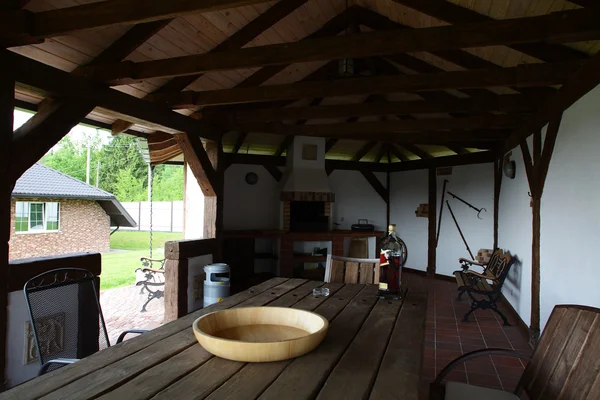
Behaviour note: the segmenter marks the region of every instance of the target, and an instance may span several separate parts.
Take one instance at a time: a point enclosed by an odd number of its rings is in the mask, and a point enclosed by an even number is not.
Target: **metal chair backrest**
[[[30,317],[33,339],[37,348],[37,355],[42,365],[48,361],[59,358],[83,358],[110,346],[109,340],[99,301],[98,292],[96,286],[96,278],[88,270],[72,268],[52,270],[33,277],[24,285],[24,293]]]
[[[499,278],[502,273],[510,261],[512,257],[508,253],[504,253],[503,249],[496,249],[492,255],[485,269],[486,274],[494,277]]]
[[[325,282],[375,284],[379,284],[380,276],[380,259],[356,258],[351,258],[328,255],[325,274]]]
[[[524,389],[530,400],[563,398],[568,399],[600,399],[600,380],[597,375],[600,368],[600,309],[590,307],[574,305],[559,305],[554,308],[531,360],[524,372],[519,383],[518,389]]]

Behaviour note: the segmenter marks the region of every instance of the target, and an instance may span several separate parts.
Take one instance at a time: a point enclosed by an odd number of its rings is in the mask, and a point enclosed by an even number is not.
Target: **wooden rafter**
[[[266,165],[268,164],[282,167],[286,165],[286,157],[278,156],[280,157],[264,155],[242,154],[237,154],[225,153],[224,156],[228,164]],[[380,163],[362,162],[358,162],[342,160],[337,160],[325,159],[325,165],[326,169],[335,170],[363,170],[375,172],[386,172],[388,169],[388,164]]]
[[[243,111],[225,111],[214,116],[215,119],[223,119],[241,123],[246,122],[261,122],[294,119],[327,119],[357,117],[414,114],[443,113],[459,113],[468,112],[477,113],[489,111],[497,111],[510,113],[533,112],[535,99],[529,96],[521,95],[501,95],[494,98],[478,99],[461,99],[454,97],[450,99],[438,99],[431,101],[416,101],[386,102],[316,106],[268,108]]]
[[[286,152],[289,147],[292,143],[293,139],[293,136],[285,136],[279,146],[273,155],[276,156],[280,156],[285,152]]]
[[[357,162],[361,160],[366,154],[374,148],[377,143],[378,142],[372,141],[365,144],[352,156],[351,161],[355,161]]]
[[[387,161],[390,162],[389,155],[389,150],[386,145],[387,144],[381,143],[379,148],[376,154],[373,162],[380,162],[384,156],[385,155],[387,154]]]
[[[265,101],[372,94],[383,94],[403,92],[502,86],[543,86],[561,84],[581,66],[581,62],[566,62],[550,64],[526,64],[508,68],[481,70],[457,71],[412,75],[341,79],[323,82],[312,82],[229,89],[197,92],[189,91],[174,94],[154,95],[150,97],[154,100],[166,104],[174,108],[188,108],[196,106],[217,105]]]
[[[248,135],[248,132],[242,132],[244,131],[240,132],[239,131],[236,141],[232,150],[232,153],[238,153],[243,144],[246,139]]]
[[[392,163],[389,170],[393,172],[400,171],[426,169],[432,167],[438,167],[453,166],[473,164],[488,163],[493,162],[496,158],[495,153],[488,151],[479,152],[462,155],[455,155],[439,157],[423,160],[411,160],[399,163]]]
[[[412,144],[403,144],[402,147],[412,153],[419,157],[420,159],[424,159],[424,160],[433,158],[433,156],[424,150],[423,150],[417,146]]]
[[[477,69],[502,68],[496,64],[466,51],[457,49],[451,49],[449,50],[443,50],[431,51],[430,53],[440,58],[448,61],[466,69]],[[394,22],[383,16],[370,10],[361,8],[360,12],[357,12],[360,22],[372,29],[377,30],[385,30],[412,29],[411,27]],[[401,65],[420,73],[425,73],[438,72],[443,70],[408,54],[395,54],[387,58]],[[493,99],[492,92],[487,92],[482,89],[468,89],[464,92],[472,97],[482,101]],[[540,102],[540,98],[543,94],[541,89],[524,88],[514,87],[512,89],[525,94],[529,94],[538,98],[535,102]],[[551,92],[551,89],[545,88],[547,92]]]
[[[541,129],[555,116],[560,114],[600,83],[600,52],[583,64],[581,68],[572,74],[560,89],[540,107],[527,124],[523,124],[513,132],[506,142],[504,147],[507,151],[519,145],[525,138]]]
[[[402,162],[407,162],[411,160],[401,151],[401,150],[396,144],[392,143],[388,143],[388,145],[390,149],[391,154],[392,154]]]
[[[14,67],[16,79],[19,83],[26,86],[28,90],[40,92],[45,95],[49,94],[57,98],[67,98],[74,101],[86,101],[93,100],[98,106],[109,109],[140,120],[153,123],[167,131],[196,132],[207,138],[213,138],[219,136],[213,127],[203,122],[166,109],[162,106],[150,103],[127,94],[101,86],[87,79],[73,75],[9,51],[3,50],[0,54],[0,58]]]
[[[453,4],[449,1],[431,0],[392,0],[402,5],[407,6],[428,15],[447,22],[455,24],[474,23],[482,23],[496,21],[487,16],[480,14],[475,11]],[[514,43],[509,46],[514,49],[546,62],[551,62],[572,59],[579,59],[588,58],[585,54],[572,49],[554,44],[537,43],[531,44]],[[546,42],[543,39],[538,42]]]
[[[277,3],[229,37],[210,52],[216,52],[237,49],[242,47],[258,36],[306,2],[308,0],[285,0]],[[196,80],[200,78],[203,74],[196,74],[187,76],[174,78],[155,91],[155,93],[163,93],[178,92],[183,90]],[[117,120],[113,125],[113,134],[117,134],[123,132],[131,127],[132,123],[122,120]]]
[[[265,164],[264,167],[274,179],[276,182],[280,182],[283,176],[283,173],[278,167],[271,164]]]
[[[304,125],[298,125],[286,124],[278,122],[262,123],[223,124],[227,129],[238,129],[246,131],[257,132],[312,136],[331,137],[348,135],[348,136],[382,132],[389,133],[405,133],[426,130],[434,131],[445,130],[509,129],[517,126],[524,121],[523,116],[509,115],[501,116],[484,116],[457,118],[431,118],[384,121],[332,123]]]
[[[45,38],[69,34],[77,31],[93,29],[109,26],[116,24],[148,22],[159,20],[170,19],[187,14],[213,11],[250,5],[264,2],[264,0],[217,0],[200,2],[196,1],[182,0],[160,1],[148,3],[141,7],[138,0],[108,0],[100,2],[34,13],[19,10],[5,15],[7,21],[17,21],[0,30],[0,39],[9,45],[20,45],[18,39],[27,36],[38,38]]]
[[[382,184],[372,171],[361,170],[360,172],[375,191],[382,199],[386,204],[389,203],[389,192],[387,188]]]
[[[429,51],[519,43],[550,41],[575,41],[600,39],[600,29],[597,24],[599,12],[587,9],[561,12],[540,16],[498,21],[494,20],[478,23],[396,31],[381,31],[324,38],[309,39],[297,42],[244,48],[237,50],[180,57],[136,63],[128,61],[110,65],[104,65],[87,70],[88,76],[115,84],[127,84],[139,80],[160,77],[190,75],[204,72],[262,67],[272,65],[317,61],[351,57],[357,58],[420,51]]]
[[[175,135],[176,140],[184,155],[186,162],[195,176],[204,196],[216,196],[218,192],[218,187],[217,174],[199,137],[193,134],[184,133]]]
[[[325,154],[327,154],[335,145],[338,141],[340,139],[334,138],[330,138],[326,140],[325,150]]]
[[[469,154],[470,152],[465,148],[461,146],[457,145],[450,144],[446,144],[446,147],[452,151],[459,155],[464,154]]]

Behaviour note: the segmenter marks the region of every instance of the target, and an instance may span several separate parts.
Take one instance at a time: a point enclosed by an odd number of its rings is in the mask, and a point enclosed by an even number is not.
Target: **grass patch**
[[[148,257],[148,250],[138,250],[136,251],[129,251],[104,254],[102,256],[101,290],[103,290],[136,284],[135,283],[135,269],[141,267],[140,257]],[[162,253],[152,254],[158,258],[162,258]]]
[[[110,238],[110,249],[135,250],[144,250],[148,251],[149,247],[149,240],[150,232],[138,231],[116,231]],[[153,248],[156,249],[164,248],[164,243],[168,241],[181,240],[183,239],[183,233],[179,232],[153,232]]]

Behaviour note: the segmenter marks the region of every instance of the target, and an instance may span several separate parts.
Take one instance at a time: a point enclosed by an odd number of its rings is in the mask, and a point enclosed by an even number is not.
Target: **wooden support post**
[[[562,112],[552,118],[549,123],[542,149],[541,132],[534,133],[534,146],[533,159],[525,138],[521,143],[521,148],[523,156],[530,189],[532,212],[532,271],[531,294],[531,313],[530,328],[531,342],[535,345],[539,339],[541,333],[540,324],[540,293],[541,271],[540,259],[541,211],[541,201],[546,178],[554,147],[558,133],[562,116]]]
[[[188,285],[188,258],[178,259],[170,259],[171,255],[165,253],[166,260],[165,267],[165,293],[164,300],[165,304],[164,317],[164,324],[173,321],[187,314],[188,302],[188,295],[187,291]]]
[[[391,182],[391,174],[388,170],[386,173],[386,185],[387,191],[386,212],[386,225],[389,226],[390,224],[390,212]],[[388,152],[388,163],[389,161],[389,150]]]
[[[427,271],[428,275],[434,276],[436,272],[436,219],[437,189],[436,167],[429,167],[429,203],[428,226],[428,262]]]
[[[222,260],[223,239],[222,235],[223,227],[223,192],[224,176],[222,150],[221,142],[207,142],[206,148],[206,152],[214,170],[214,195],[206,195],[204,207],[204,239],[213,238],[217,239],[216,249],[214,254],[216,262]]]
[[[11,147],[13,131],[14,95],[14,88],[15,82],[10,68],[0,64],[0,189],[0,287],[0,393],[5,389],[5,372],[6,358],[8,297],[9,259],[9,247],[11,219],[10,215],[11,207],[11,195],[15,182],[11,180],[8,173],[11,159]]]
[[[502,172],[503,160],[499,159],[494,162],[494,242],[493,246],[494,250],[498,248],[498,236],[499,214],[499,202],[501,189],[502,177]]]

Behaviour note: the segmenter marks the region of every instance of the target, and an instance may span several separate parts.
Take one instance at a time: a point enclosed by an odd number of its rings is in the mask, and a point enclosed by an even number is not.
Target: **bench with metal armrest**
[[[147,291],[147,298],[141,309],[141,312],[147,312],[146,307],[152,300],[162,298],[164,294],[164,277],[165,259],[154,259],[146,257],[141,257],[140,260],[142,262],[143,268],[136,268],[136,285],[141,286],[140,295]],[[154,263],[158,263],[160,264],[159,268],[153,268]]]
[[[483,265],[483,271],[479,272],[470,269],[470,266],[475,265],[482,266],[481,263],[464,259],[461,263],[463,269],[459,271],[455,271],[454,274],[458,287],[458,299],[462,300],[462,295],[466,292],[471,299],[471,308],[464,316],[463,321],[467,322],[470,315],[477,309],[490,309],[502,317],[505,325],[510,325],[505,315],[497,308],[497,302],[501,295],[501,289],[511,267],[515,260],[509,253],[504,253],[502,249],[497,249],[493,254],[487,265]]]

